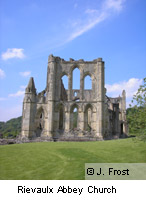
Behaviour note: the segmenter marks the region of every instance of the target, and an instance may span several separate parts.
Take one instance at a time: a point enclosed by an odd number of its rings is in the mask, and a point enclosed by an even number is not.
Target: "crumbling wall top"
[[[93,60],[94,61],[84,61],[84,59],[75,60],[72,58],[69,59],[69,61],[67,61],[59,57],[53,56],[53,54],[52,54],[50,56],[49,54],[48,60],[48,64],[50,62],[54,62],[69,63],[93,63],[102,62],[102,58],[98,58]]]

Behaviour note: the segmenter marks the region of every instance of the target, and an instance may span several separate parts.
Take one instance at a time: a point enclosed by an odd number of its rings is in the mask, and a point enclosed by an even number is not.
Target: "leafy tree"
[[[21,129],[21,123],[22,117],[17,117],[19,118],[15,118],[10,120],[6,122],[0,122],[0,138],[14,138],[20,133]]]
[[[145,135],[146,133],[146,78],[144,78],[143,81],[143,85],[140,86],[137,92],[133,97],[132,101],[130,102],[133,103],[129,105],[130,107],[127,111],[127,117],[129,125],[129,130],[130,134],[141,135]]]

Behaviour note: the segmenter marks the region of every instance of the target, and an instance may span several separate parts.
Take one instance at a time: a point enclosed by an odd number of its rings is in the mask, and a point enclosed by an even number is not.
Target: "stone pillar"
[[[97,127],[97,120],[96,122],[97,115],[96,117],[97,113],[96,112],[92,112],[92,124],[91,122],[92,126],[91,128],[95,131]]]
[[[31,138],[36,135],[35,134],[34,131],[35,131],[34,122],[36,111],[36,91],[34,81],[32,77],[31,77],[28,84],[27,88],[25,90],[25,95],[23,103],[23,108],[22,123],[22,127],[21,136],[22,138],[26,137],[27,138]]]
[[[119,137],[120,136],[120,132],[119,119],[119,105],[117,104],[112,105],[115,107],[113,109],[115,113],[114,126],[114,131],[115,135]]]
[[[70,75],[69,73],[68,82],[68,100],[71,101],[72,97],[72,71]]]
[[[97,69],[98,67],[97,72],[98,73],[97,76],[98,76],[97,81],[98,79],[97,83],[98,85],[97,89],[98,88],[96,92],[98,93],[97,102],[97,136],[101,138],[103,137],[104,133],[104,97],[105,99],[104,94],[105,96],[104,89],[104,63],[101,58],[98,58],[97,61]]]
[[[65,112],[65,131],[67,131],[67,133],[70,129],[70,112]]]
[[[84,81],[83,74],[83,70],[81,70],[80,73],[80,100],[82,101],[84,98],[83,94],[84,90]]]
[[[125,90],[123,90],[122,95],[122,120],[125,121],[126,119],[126,113],[125,115],[126,111],[126,94]]]
[[[33,102],[34,103],[30,102],[23,102],[23,108],[22,123],[22,128],[21,135],[22,137],[31,138],[34,136],[35,136],[34,133],[35,129],[34,131],[35,126],[34,128],[34,123],[36,108],[36,104]]]
[[[53,132],[53,128],[54,114],[54,108],[55,92],[55,82],[56,68],[56,64],[55,57],[52,56],[54,55],[50,55],[48,61],[48,68],[49,68],[48,70],[49,72],[47,80],[48,80],[47,84],[49,89],[48,92],[47,98],[48,106],[48,136],[52,136]]]
[[[84,130],[84,112],[80,111],[78,113],[78,122],[79,126],[78,127],[82,130]]]

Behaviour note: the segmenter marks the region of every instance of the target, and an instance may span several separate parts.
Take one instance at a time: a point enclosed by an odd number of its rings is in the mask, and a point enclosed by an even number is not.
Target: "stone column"
[[[99,91],[95,91],[98,93],[97,104],[97,136],[101,138],[103,137],[104,133],[104,97],[105,99],[104,94],[105,96],[104,89],[104,63],[101,58],[98,58],[97,62],[97,66],[98,70],[97,71],[98,75],[97,73],[98,79],[97,77],[98,82],[97,80],[98,88],[97,86],[98,90]]]
[[[96,117],[97,113],[96,112],[92,112],[92,123],[91,121],[92,127],[91,128],[95,131],[97,127],[96,128],[97,124],[96,120],[97,116]]]
[[[68,112],[65,112],[65,131],[67,131],[67,133],[70,129],[70,112],[66,111]]]
[[[82,130],[84,130],[84,112],[80,111],[78,113],[78,124],[79,126],[78,127]]]
[[[49,72],[48,77],[48,83],[47,83],[49,87],[48,96],[47,95],[48,100],[47,98],[48,106],[48,136],[52,136],[53,132],[53,128],[54,114],[54,103],[55,95],[54,97],[55,91],[55,82],[56,68],[56,64],[55,57],[52,56],[54,55],[50,55],[48,61],[48,66],[50,74]]]
[[[72,97],[72,71],[70,75],[69,73],[68,82],[68,100],[71,101]]]
[[[34,81],[32,77],[31,77],[28,84],[27,88],[25,90],[25,95],[23,103],[23,109],[22,122],[22,126],[21,137],[31,138],[31,137],[35,136],[35,132],[34,134],[35,128],[35,120],[34,122],[36,111],[36,91]]]
[[[122,95],[122,120],[125,121],[126,121],[126,94],[125,90],[123,90]]]
[[[114,121],[115,119],[114,124],[114,130],[115,134],[119,137],[120,136],[120,132],[119,119],[119,106],[118,105],[114,105],[115,114],[115,118]]]
[[[82,101],[84,98],[83,94],[84,88],[84,84],[83,71],[81,69],[80,74],[80,100]]]

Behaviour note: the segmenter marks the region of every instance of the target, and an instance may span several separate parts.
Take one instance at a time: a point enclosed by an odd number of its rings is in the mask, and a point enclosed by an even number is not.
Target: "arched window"
[[[42,130],[42,126],[40,122],[39,126],[40,130]]]
[[[44,111],[42,107],[40,107],[37,111],[35,121],[36,124],[35,129],[36,127],[35,131],[36,137],[40,137],[44,130],[45,124],[45,119],[44,121],[45,116],[44,115]]]
[[[78,128],[78,107],[79,106],[75,105],[71,108],[70,121],[70,123],[71,127],[69,128],[74,129]]]
[[[74,96],[76,97],[77,96],[77,92],[74,92]]]
[[[77,68],[75,68],[72,73],[73,79],[72,89],[80,89],[80,70]]]
[[[77,124],[78,118],[77,120],[78,116],[78,111],[76,107],[75,107],[73,111],[73,128],[77,128]]]
[[[62,78],[62,82],[64,86],[65,89],[68,90],[68,79],[67,75],[64,75]]]
[[[84,82],[84,89],[87,90],[92,90],[92,80],[90,76],[88,74],[86,77],[85,75]]]
[[[89,104],[86,108],[84,115],[84,124],[85,122],[84,129],[87,131],[91,131],[92,127],[92,108]]]

